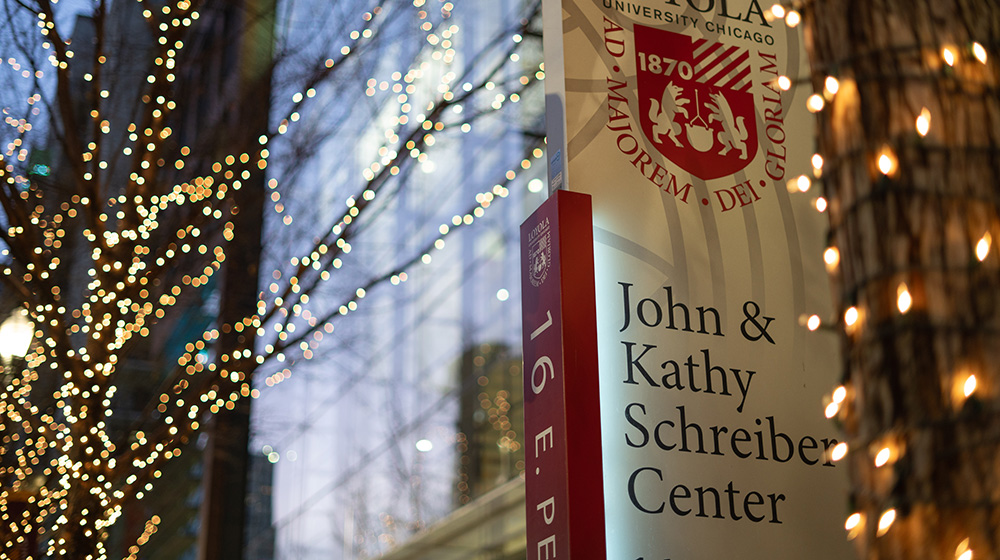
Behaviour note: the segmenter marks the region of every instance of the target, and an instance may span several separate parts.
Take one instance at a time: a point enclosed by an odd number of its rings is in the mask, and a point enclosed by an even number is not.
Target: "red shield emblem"
[[[708,180],[736,173],[748,165],[755,157],[758,145],[751,81],[750,55],[745,49],[635,24],[637,87],[641,126],[646,136],[666,158],[694,176]]]

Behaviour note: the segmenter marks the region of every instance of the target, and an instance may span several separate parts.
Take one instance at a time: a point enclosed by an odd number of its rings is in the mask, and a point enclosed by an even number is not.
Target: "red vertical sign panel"
[[[605,537],[598,374],[592,214],[590,195],[558,190],[521,227],[522,286],[526,464],[527,558],[533,560],[604,558]]]

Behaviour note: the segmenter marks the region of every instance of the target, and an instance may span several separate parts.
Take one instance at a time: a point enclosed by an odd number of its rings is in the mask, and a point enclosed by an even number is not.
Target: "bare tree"
[[[515,63],[519,43],[509,41],[538,15],[535,5],[478,54],[456,63],[448,21],[453,4],[381,1],[346,3],[304,22],[313,33],[290,34],[304,5],[260,0],[93,3],[89,18],[79,20],[72,40],[66,35],[59,6],[47,0],[7,1],[6,43],[18,52],[2,74],[21,103],[7,101],[2,178],[2,277],[7,295],[34,321],[34,342],[24,360],[7,366],[0,416],[0,514],[7,558],[38,548],[42,555],[66,558],[107,558],[109,530],[149,492],[196,433],[211,425],[224,462],[210,463],[208,477],[216,477],[233,456],[245,455],[249,403],[257,394],[252,375],[262,365],[310,358],[338,319],[355,310],[366,293],[382,283],[396,283],[445,236],[454,234],[507,194],[502,178],[484,189],[453,229],[430,232],[423,247],[384,270],[347,273],[351,247],[393,197],[406,190],[409,175],[448,134],[458,134],[483,114],[504,110],[504,102],[525,94],[542,75]],[[396,113],[362,178],[332,176],[358,186],[339,213],[298,224],[293,236],[262,215],[268,205],[284,225],[292,221],[283,207],[291,191],[319,197],[320,191],[298,183],[303,168],[317,164],[315,147],[365,115],[382,115],[389,109]],[[201,547],[208,557],[239,557],[241,513],[228,519],[206,508],[207,532],[236,535]],[[405,69],[390,85],[358,83],[390,55]],[[161,522],[154,511],[129,540],[128,555],[135,558]],[[436,83],[425,85],[419,65],[428,53],[446,69]],[[344,278],[343,300],[314,297],[333,278]],[[264,290],[258,292],[258,270],[274,269]],[[259,240],[263,227],[280,243],[264,248]],[[456,116],[459,105],[483,108]],[[246,482],[237,479],[231,494],[238,496]],[[237,529],[216,529],[215,520]]]

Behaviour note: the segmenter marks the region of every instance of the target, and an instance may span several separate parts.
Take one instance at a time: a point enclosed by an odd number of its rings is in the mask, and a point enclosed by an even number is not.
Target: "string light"
[[[833,401],[839,404],[843,402],[846,398],[847,394],[847,390],[845,386],[838,386],[834,391],[832,395]]]
[[[825,415],[827,419],[830,419],[837,415],[840,409],[839,403],[831,402],[825,408]]]
[[[956,560],[972,560],[973,556],[972,551],[969,546],[969,539],[965,537],[959,544],[956,548],[955,554]]]
[[[966,398],[970,397],[976,390],[977,382],[975,374],[970,374],[966,379],[963,385],[963,393]]]
[[[880,152],[877,159],[877,165],[880,172],[884,175],[888,176],[895,173],[897,166],[897,161],[895,156],[891,149],[885,146]]]
[[[813,154],[810,161],[814,171],[818,170],[822,170],[824,161],[821,155],[817,153],[818,154]]]
[[[832,76],[828,76],[824,82],[825,91],[831,95],[835,95],[839,90],[840,85],[838,79]]]
[[[874,462],[875,467],[881,467],[888,463],[891,456],[891,450],[887,447],[883,447],[876,455]]]
[[[824,252],[823,258],[827,268],[827,270],[832,272],[838,266],[840,258],[839,251],[836,247],[828,247]]]
[[[992,238],[990,232],[985,232],[976,245],[975,251],[977,259],[981,262],[985,260],[989,254],[989,251],[991,246]]]
[[[948,66],[954,66],[955,62],[955,53],[952,47],[942,47],[942,58]]]
[[[499,198],[506,198],[510,192],[508,188],[502,184],[495,184],[491,190],[475,195],[476,205],[462,216],[456,215],[450,224],[441,224],[438,228],[440,235],[428,245],[419,259],[414,259],[406,266],[418,264],[428,265],[434,262],[430,251],[443,249],[445,237],[458,231],[459,227],[472,225],[476,219],[484,216],[486,211]],[[356,294],[356,298],[339,307],[339,316],[345,316],[359,309],[357,299],[363,298],[367,288],[360,288]],[[291,370],[285,368],[265,378],[265,385],[271,387],[291,378]],[[399,272],[376,279],[369,283],[368,287],[385,280],[396,286],[406,281],[409,275],[405,272]],[[505,182],[515,181],[518,176],[514,170],[509,170],[504,174]],[[355,208],[358,201],[352,196],[347,202],[348,208]],[[536,159],[544,154],[537,148],[529,150]],[[279,324],[274,326],[281,336],[284,326]],[[322,319],[327,325],[332,316]],[[521,169],[531,168],[522,164]],[[294,264],[301,261],[293,258]],[[280,276],[279,272],[275,271],[274,275]],[[280,347],[276,343],[271,348]],[[277,291],[276,287],[270,291]],[[310,355],[303,358],[309,359]]]
[[[848,451],[848,444],[844,442],[840,442],[831,449],[831,460],[835,462],[841,460],[846,456]]]
[[[845,521],[844,527],[848,534],[848,539],[854,539],[859,534],[862,527],[863,527],[864,517],[860,512],[854,512]]]
[[[931,115],[928,109],[924,106],[916,119],[916,129],[920,136],[926,136],[929,132],[931,121]]]
[[[982,64],[986,64],[987,60],[987,53],[985,48],[978,42],[973,42],[972,47],[972,51],[975,58]]]
[[[897,308],[901,314],[906,314],[910,309],[912,305],[912,297],[909,292],[908,288],[905,283],[901,283],[897,288]]]
[[[406,142],[405,147],[409,156],[422,164],[426,172],[432,164],[422,150],[422,145],[430,146],[434,144],[434,136],[430,132],[444,130],[447,125],[437,117],[448,105],[440,100],[431,103],[425,108],[429,113],[419,114],[413,123],[429,133],[416,139],[403,140],[387,128],[384,136],[391,142]],[[393,74],[394,85],[372,79],[368,80],[369,95],[373,95],[376,89],[398,93],[405,89],[407,94],[415,91],[411,82],[422,73],[421,69],[404,74],[397,72]],[[396,149],[384,144],[378,151],[382,159],[373,162],[364,172],[365,180],[375,181],[379,173],[387,168],[392,176],[398,173],[400,166],[392,164],[397,156]],[[492,191],[476,196],[479,205],[464,216],[460,216],[454,225],[471,225],[475,219],[483,216],[495,196],[506,197],[508,192],[505,186],[497,185]],[[448,43],[458,30],[458,26],[453,25],[436,34],[431,27],[423,27],[429,33],[427,42],[449,48]],[[333,230],[336,235],[345,235],[360,206],[353,196],[348,202],[349,212]],[[455,98],[451,90],[452,74],[446,73],[438,87],[445,102]],[[358,302],[352,300],[339,307],[339,315],[346,315],[358,309]],[[432,247],[435,251],[444,247],[443,237],[450,232],[446,223],[441,226],[442,237],[434,241]],[[388,279],[392,285],[398,285],[407,279],[406,272],[390,275]],[[289,378],[288,374],[279,372],[267,379],[272,385]],[[430,264],[433,259],[430,246],[419,258],[419,263]],[[403,93],[396,100],[402,104],[401,111],[408,112],[409,100]],[[281,341],[288,339],[287,331],[283,325],[276,325]],[[347,253],[350,246],[343,238],[337,240],[337,246]],[[366,201],[373,200],[376,191],[369,189],[362,198]],[[534,81],[525,75],[517,82],[524,87]],[[504,174],[507,180],[514,180],[517,174],[513,169]],[[484,84],[485,90],[493,90],[497,85],[487,80]],[[461,114],[461,104],[451,105],[454,114]],[[530,161],[526,159],[521,162],[521,169],[530,169]],[[270,293],[279,293],[279,287],[273,283],[269,289]],[[473,89],[472,83],[465,83],[462,89],[467,92]],[[537,158],[543,155],[541,150],[536,148],[532,153]],[[410,119],[398,118],[398,124],[406,124]],[[334,267],[339,268],[339,259],[334,259]],[[471,128],[463,124],[462,131],[467,132]],[[497,94],[496,99],[504,98],[503,94]],[[537,73],[534,78],[542,79]],[[297,95],[293,100],[302,98]],[[509,97],[514,100],[514,93]]]
[[[825,102],[822,96],[817,94],[813,94],[808,97],[807,102],[807,107],[810,112],[815,113],[819,112],[824,108]]]
[[[896,519],[896,513],[895,509],[889,509],[880,516],[878,523],[876,535],[881,536],[885,534],[891,527]]]
[[[843,385],[835,389],[831,396],[830,401],[825,408],[824,413],[827,419],[831,419],[837,415],[846,397],[846,389]]]
[[[858,321],[860,314],[857,308],[851,305],[845,312],[844,317],[845,325],[848,327],[853,327]]]

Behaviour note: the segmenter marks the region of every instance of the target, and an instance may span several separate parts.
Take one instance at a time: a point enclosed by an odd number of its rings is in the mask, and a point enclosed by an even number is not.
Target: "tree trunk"
[[[209,443],[205,453],[204,490],[197,557],[207,560],[241,560],[244,556],[251,406],[252,373],[257,366],[254,356],[257,329],[240,323],[256,315],[257,309],[266,178],[263,172],[249,168],[241,187],[232,194],[234,242],[227,248],[220,297],[219,321],[221,328],[219,351],[222,377],[218,384],[221,395],[241,393],[243,398],[231,401],[211,419],[208,427]],[[258,138],[267,132],[270,103],[275,0],[219,0],[205,4],[223,24],[220,44],[208,46],[231,51],[239,67],[227,69],[222,87],[232,101],[223,107],[223,125],[217,140],[219,149],[252,154],[260,148]]]
[[[850,511],[861,513],[861,524],[852,533],[863,558],[952,559],[1000,558],[1000,261],[1000,254],[991,242],[1000,239],[1000,107],[998,65],[1000,38],[1000,6],[994,0],[942,1],[885,0],[872,2],[834,0],[812,3],[804,15],[815,90],[820,92],[828,75],[838,78],[840,88],[819,115],[819,152],[825,160],[822,175],[829,200],[830,244],[840,252],[834,282],[844,334],[844,383],[849,395],[840,413],[851,449],[847,459],[852,485]],[[896,521],[885,531],[878,529],[881,516],[894,508]],[[918,132],[917,119],[923,113],[930,125],[925,136]],[[889,449],[886,464],[875,466],[880,450]],[[853,306],[859,311],[856,323],[843,314]],[[965,393],[974,374],[976,386],[968,397]]]

